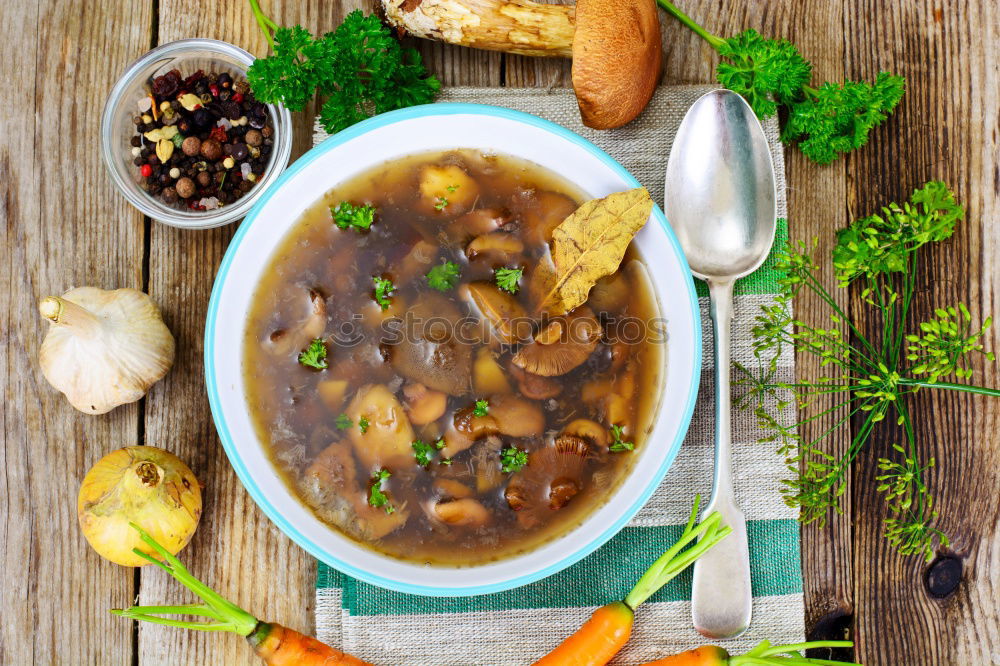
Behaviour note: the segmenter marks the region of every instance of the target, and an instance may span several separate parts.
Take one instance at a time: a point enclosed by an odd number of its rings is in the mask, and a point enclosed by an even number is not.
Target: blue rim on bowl
[[[408,583],[372,574],[340,559],[325,550],[294,526],[269,501],[252,477],[240,456],[223,415],[219,388],[214,365],[216,328],[221,292],[234,257],[261,210],[282,186],[326,152],[374,129],[425,116],[469,114],[503,118],[545,130],[584,149],[600,160],[625,182],[637,188],[641,184],[613,158],[588,140],[561,126],[529,114],[494,106],[463,103],[436,103],[393,111],[370,118],[340,132],[310,150],[289,167],[255,204],[239,228],[228,248],[215,279],[207,313],[204,346],[206,388],[214,421],[225,451],[241,482],[261,509],[284,533],[314,557],[356,579],[395,591],[426,596],[466,596],[493,593],[516,588],[552,575],[581,560],[611,539],[645,504],[659,485],[674,461],[689,427],[698,393],[702,351],[699,305],[690,271],[679,243],[659,207],[654,205],[652,215],[663,228],[686,278],[685,286],[693,320],[693,363],[687,401],[683,408],[674,440],[649,483],[620,518],[583,546],[547,567],[516,578],[489,584],[444,588]]]

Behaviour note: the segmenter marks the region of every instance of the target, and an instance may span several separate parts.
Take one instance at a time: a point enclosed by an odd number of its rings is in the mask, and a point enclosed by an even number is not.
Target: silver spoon
[[[727,90],[715,90],[700,97],[687,112],[676,134],[667,164],[665,190],[665,212],[683,248],[694,275],[708,284],[714,333],[716,398],[715,457],[713,492],[705,514],[717,510],[734,532],[696,561],[693,577],[692,617],[696,630],[710,638],[727,638],[742,634],[751,621],[751,586],[745,516],[735,500],[731,466],[730,379],[730,339],[734,281],[754,271],[765,260],[772,245],[776,227],[776,187],[772,159],[762,127],[748,104],[737,94]]]

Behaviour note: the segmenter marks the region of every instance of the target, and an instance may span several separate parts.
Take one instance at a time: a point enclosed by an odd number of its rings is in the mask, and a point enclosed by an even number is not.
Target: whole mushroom
[[[578,0],[575,5],[538,4],[529,0],[465,0],[459,3],[452,0],[381,0],[381,7],[390,24],[415,36],[475,48],[532,56],[572,57],[572,80],[584,125],[597,129],[607,129],[622,126],[639,115],[651,98],[660,75],[662,55],[658,13],[654,0]]]

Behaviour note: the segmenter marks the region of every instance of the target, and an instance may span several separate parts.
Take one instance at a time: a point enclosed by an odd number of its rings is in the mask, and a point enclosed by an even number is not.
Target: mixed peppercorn
[[[131,139],[133,162],[139,169],[139,186],[166,203],[185,206],[194,210],[209,210],[234,202],[246,194],[263,175],[274,144],[273,125],[266,105],[256,100],[246,81],[235,79],[228,73],[206,73],[201,70],[184,79],[176,69],[151,80],[150,96],[139,100],[139,114],[133,118],[138,133]]]

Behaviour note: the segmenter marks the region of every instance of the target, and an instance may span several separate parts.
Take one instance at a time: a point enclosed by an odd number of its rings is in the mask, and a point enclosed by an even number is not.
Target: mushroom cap
[[[585,362],[597,345],[602,333],[601,325],[588,307],[582,306],[568,316],[554,320],[536,335],[534,341],[521,348],[512,358],[513,365],[529,373],[546,377],[560,376],[569,372]]]
[[[321,518],[343,530],[355,538],[370,540],[381,538],[403,525],[408,519],[408,512],[403,506],[389,515],[381,508],[372,507],[367,503],[366,491],[357,475],[356,464],[349,447],[346,443],[338,441],[331,444],[318,454],[313,462],[303,473],[297,485],[306,502]]]
[[[452,395],[465,395],[471,388],[472,347],[464,342],[459,334],[460,313],[455,305],[441,294],[426,293],[409,309],[410,325],[398,342],[391,346],[389,356],[396,371],[411,381],[422,384],[431,389]]]
[[[576,4],[576,31],[573,44],[572,79],[583,122],[586,126],[596,129],[607,129],[622,126],[638,116],[651,99],[660,75],[662,60],[662,52],[658,13],[654,0],[578,0]]]
[[[527,465],[512,476],[504,492],[509,507],[518,513],[518,522],[524,529],[531,529],[548,520],[553,512],[563,508],[585,485],[585,467],[588,454],[588,444],[581,439],[570,435],[561,435],[549,446],[530,452]]]

